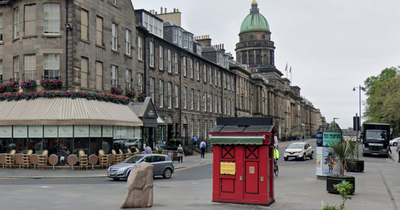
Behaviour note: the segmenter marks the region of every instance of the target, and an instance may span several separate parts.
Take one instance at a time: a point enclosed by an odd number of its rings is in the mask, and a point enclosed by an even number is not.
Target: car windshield
[[[385,132],[387,131],[381,130],[367,130],[366,133],[366,139],[369,140],[378,140],[382,141],[386,140],[387,133]]]
[[[134,163],[142,158],[144,156],[132,156],[132,157],[124,161],[126,163]]]
[[[303,144],[292,144],[288,146],[288,149],[303,149]]]

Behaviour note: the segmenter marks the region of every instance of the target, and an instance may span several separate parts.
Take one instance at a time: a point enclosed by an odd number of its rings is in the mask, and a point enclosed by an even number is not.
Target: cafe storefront
[[[4,101],[0,101],[0,153],[8,153],[12,150],[16,150],[16,153],[25,153],[32,148],[34,153],[39,154],[44,150],[48,150],[49,155],[54,154],[60,156],[67,151],[71,154],[77,154],[79,150],[84,150],[86,154],[98,154],[99,149],[103,149],[105,153],[111,153],[112,148],[118,150],[115,146],[114,141],[121,139],[136,139],[142,137],[142,132],[141,127],[143,123],[131,109],[126,105],[108,102],[78,98],[74,99],[68,98],[39,98],[34,100]]]

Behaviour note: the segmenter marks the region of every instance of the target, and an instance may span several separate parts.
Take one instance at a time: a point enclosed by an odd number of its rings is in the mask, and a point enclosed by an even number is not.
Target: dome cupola
[[[263,15],[259,13],[258,4],[256,1],[257,0],[253,0],[252,4],[251,5],[250,14],[246,16],[241,25],[240,32],[240,33],[250,31],[269,31],[269,27],[268,23],[266,19]]]

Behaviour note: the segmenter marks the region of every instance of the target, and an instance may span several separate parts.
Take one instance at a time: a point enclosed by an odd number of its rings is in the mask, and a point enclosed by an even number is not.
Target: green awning
[[[213,145],[262,145],[264,140],[265,136],[211,136],[210,141],[212,146]]]

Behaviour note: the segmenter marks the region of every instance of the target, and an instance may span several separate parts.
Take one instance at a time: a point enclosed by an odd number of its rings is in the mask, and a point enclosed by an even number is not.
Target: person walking
[[[152,150],[150,146],[147,144],[145,151],[146,154],[152,154]]]
[[[400,163],[400,144],[397,144],[397,148],[396,151],[398,154],[398,163]]]
[[[200,144],[201,154],[201,158],[204,158],[205,154],[206,146],[206,144],[204,140],[202,140]]]
[[[197,147],[197,139],[195,135],[193,135],[193,139],[191,140],[193,140],[193,144],[196,149]]]
[[[178,152],[178,163],[183,162],[184,151],[180,143],[177,150]]]

